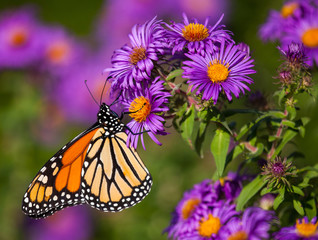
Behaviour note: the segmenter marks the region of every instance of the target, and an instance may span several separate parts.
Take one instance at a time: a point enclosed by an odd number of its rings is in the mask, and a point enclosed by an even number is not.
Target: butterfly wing
[[[42,218],[51,215],[57,211],[66,207],[80,204],[85,202],[81,189],[81,174],[83,163],[92,141],[94,141],[94,135],[101,129],[97,123],[90,128],[73,139],[54,155],[42,168],[37,174],[31,183],[23,198],[22,209],[25,214],[33,218]]]
[[[149,193],[152,183],[151,175],[141,160],[134,148],[130,148],[126,146],[127,134],[123,132],[119,132],[111,136],[104,137],[105,129],[97,132],[91,147],[87,155],[83,165],[82,178],[82,191],[86,202],[91,206],[100,210],[108,212],[109,211],[116,212],[132,206],[139,202]]]

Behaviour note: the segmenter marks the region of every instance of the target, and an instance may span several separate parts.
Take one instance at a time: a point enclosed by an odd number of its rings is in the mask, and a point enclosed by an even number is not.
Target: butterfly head
[[[97,116],[99,124],[103,125],[105,130],[107,130],[111,132],[117,132],[122,131],[123,127],[124,129],[124,125],[120,120],[120,119],[116,112],[112,111],[110,108],[110,106],[104,103],[102,103],[100,107],[100,109]]]

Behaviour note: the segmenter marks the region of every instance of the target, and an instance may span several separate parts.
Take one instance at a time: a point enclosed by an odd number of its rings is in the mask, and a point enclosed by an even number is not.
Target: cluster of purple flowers
[[[318,64],[318,8],[317,1],[307,0],[293,0],[285,3],[281,9],[281,11],[277,11],[273,10],[271,11],[267,20],[261,27],[259,32],[261,37],[264,41],[272,41],[279,40],[282,49],[286,50],[291,43],[303,44],[305,53],[308,57],[308,64],[313,67],[314,63]]]
[[[184,239],[200,239],[205,240],[209,239],[232,240],[247,240],[268,239],[272,220],[274,220],[274,216],[272,211],[268,211],[258,207],[249,207],[243,212],[238,212],[235,210],[236,206],[234,202],[242,188],[242,181],[244,178],[235,173],[229,173],[227,177],[220,179],[214,183],[210,180],[206,180],[196,185],[189,191],[184,193],[182,200],[178,204],[175,210],[169,227],[165,230],[170,238],[179,240]]]
[[[21,70],[25,71],[26,75],[31,75],[30,79],[44,90],[44,94],[46,109],[50,105],[57,106],[63,117],[70,121],[91,121],[95,120],[96,109],[94,107],[93,102],[84,84],[84,80],[88,80],[90,86],[94,94],[99,95],[105,78],[102,74],[103,64],[101,57],[92,54],[91,50],[84,42],[67,31],[64,27],[56,25],[52,26],[44,23],[40,21],[34,7],[20,7],[22,8],[4,11],[0,15],[0,71],[13,70]]]
[[[250,88],[246,85],[254,82],[248,75],[255,73],[253,69],[253,61],[249,54],[249,47],[245,44],[235,44],[230,31],[226,30],[224,25],[220,25],[223,15],[213,26],[209,26],[209,18],[202,24],[196,19],[190,20],[183,13],[184,22],[167,24],[155,18],[141,25],[135,25],[129,35],[130,43],[115,51],[112,57],[112,67],[105,69],[111,79],[113,92],[120,90],[120,98],[124,104],[126,110],[133,119],[127,126],[130,127],[128,143],[136,148],[140,134],[135,133],[146,132],[157,144],[161,144],[154,135],[167,135],[164,128],[165,114],[168,110],[170,93],[164,88],[165,82],[159,79],[167,69],[162,66],[171,66],[173,61],[177,60],[182,63],[183,77],[187,79],[187,83],[196,97],[202,101],[212,101],[216,104],[220,94],[225,96],[228,100],[232,100],[232,93],[236,98]],[[141,140],[144,147],[142,135]]]
[[[17,10],[9,10],[1,14],[0,19],[0,69],[14,69],[31,67],[35,67],[56,74],[66,69],[74,61],[78,60],[83,53],[85,47],[61,27],[54,27],[45,25],[39,22],[36,16],[34,9],[30,8],[22,8]]]

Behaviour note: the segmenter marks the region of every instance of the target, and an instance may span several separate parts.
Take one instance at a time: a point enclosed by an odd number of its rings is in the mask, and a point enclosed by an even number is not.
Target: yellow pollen
[[[58,63],[62,62],[66,59],[69,54],[70,50],[70,48],[68,44],[63,42],[57,42],[59,43],[55,43],[48,47],[47,54],[49,60],[54,63]]]
[[[213,83],[218,83],[222,82],[226,80],[229,74],[230,70],[228,70],[229,64],[226,64],[225,66],[225,62],[221,63],[222,62],[218,60],[214,60],[213,63],[209,63],[207,72],[208,76]]]
[[[286,18],[292,15],[294,12],[299,6],[299,4],[295,2],[290,3],[286,4],[282,7],[281,12],[281,16],[284,18]]]
[[[19,47],[23,45],[27,42],[28,38],[28,36],[27,32],[21,29],[22,30],[16,30],[12,32],[10,39],[11,44],[15,47]]]
[[[318,28],[311,28],[304,32],[304,34],[302,36],[302,41],[305,46],[310,48],[314,48],[318,46]]]
[[[200,202],[200,200],[198,199],[189,199],[189,200],[185,202],[182,208],[182,215],[183,219],[188,219],[190,215],[191,215],[193,211],[197,206]]]
[[[203,25],[198,23],[190,23],[182,29],[182,33],[184,38],[188,41],[193,42],[197,41],[201,41],[205,39],[209,36],[209,32],[207,28]]]
[[[198,229],[199,234],[204,237],[211,237],[213,233],[214,234],[217,234],[222,225],[219,218],[217,217],[213,217],[213,215],[209,214],[207,219],[202,218]]]
[[[142,96],[140,97],[138,97],[133,100],[129,108],[129,112],[133,112],[132,113],[128,115],[133,118],[135,121],[140,122],[145,121],[148,115],[150,114],[151,110],[151,106],[149,102],[149,100]]]
[[[310,237],[315,235],[318,224],[318,222],[315,224],[309,223],[305,223],[304,219],[303,218],[301,223],[299,220],[297,220],[296,225],[297,232],[299,236],[306,237]]]
[[[226,239],[228,240],[247,240],[248,238],[248,236],[246,232],[244,231],[240,231],[236,232],[231,235]]]
[[[146,59],[146,49],[142,47],[135,47],[130,55],[130,57],[129,61],[134,65],[135,65],[141,60]]]

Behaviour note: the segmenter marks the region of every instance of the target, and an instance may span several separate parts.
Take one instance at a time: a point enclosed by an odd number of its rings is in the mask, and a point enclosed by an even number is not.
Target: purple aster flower
[[[231,204],[227,202],[220,201],[218,205],[216,205],[212,208],[209,208],[208,211],[204,211],[195,218],[200,220],[193,221],[193,230],[189,232],[185,233],[179,233],[177,239],[180,240],[220,240],[224,239],[220,237],[228,221],[232,218],[237,216],[239,214],[235,210],[235,205]]]
[[[249,45],[245,44],[247,43],[241,42],[237,44],[239,50],[244,52],[249,56],[251,56],[250,49]]]
[[[166,47],[164,35],[165,31],[161,25],[161,21],[156,20],[156,17],[142,25],[135,25],[132,29],[132,33],[129,35],[131,46],[126,45],[120,49],[115,51],[112,57],[112,68],[106,68],[105,71],[110,71],[110,76],[113,77],[113,89],[121,88],[120,89],[137,88],[141,89],[144,81],[146,85],[151,78],[151,73],[156,61],[158,60],[160,55],[164,53],[164,48]]]
[[[305,53],[307,56],[309,65],[313,66],[314,62],[318,65],[318,11],[317,9],[311,13],[305,15],[302,19],[298,19],[294,20],[290,27],[284,31],[286,31],[284,36],[281,40],[282,46],[283,49],[287,49],[288,45],[292,43],[296,43],[303,44]]]
[[[242,189],[242,182],[243,178],[238,174],[233,172],[229,172],[227,176],[216,181],[213,187],[218,195],[219,199],[224,198],[228,200],[234,200],[240,193]]]
[[[300,66],[307,62],[309,62],[305,53],[304,46],[302,43],[295,43],[293,42],[289,44],[285,50],[279,47],[278,48],[284,57],[290,64],[295,66],[296,65]],[[286,80],[286,76],[282,76],[284,80],[285,78]]]
[[[195,185],[194,185],[193,189],[184,193],[182,200],[177,205],[175,210],[169,227],[164,231],[168,233],[168,237],[172,237],[175,239],[180,235],[187,234],[195,230],[195,222],[199,222],[203,214],[208,211],[209,206],[211,206],[216,200],[217,196],[213,188],[211,180],[205,180],[200,183]]]
[[[272,10],[270,12],[266,22],[261,27],[259,31],[260,38],[264,41],[268,41],[268,40],[272,41],[280,39],[283,37],[286,29],[292,25],[292,19],[299,19],[304,15],[308,13],[314,8],[310,5],[308,1],[298,0],[294,1],[289,1],[285,3],[282,7],[280,11]]]
[[[197,53],[203,56],[205,55],[207,51],[216,50],[218,49],[220,43],[225,41],[228,42],[233,42],[230,35],[232,34],[229,30],[224,30],[225,26],[223,25],[219,25],[224,16],[222,15],[215,25],[211,27],[208,23],[210,18],[206,18],[206,19],[204,24],[199,23],[197,19],[193,19],[193,22],[189,22],[189,21],[185,13],[184,15],[183,13],[184,23],[174,23],[173,21],[171,25],[165,24],[171,31],[167,31],[167,35],[168,41],[172,49],[172,55],[177,51],[183,51],[185,47],[189,50],[185,52],[188,52],[192,54]]]
[[[273,220],[273,212],[267,211],[260,208],[254,207],[250,207],[245,210],[243,214],[241,219],[239,218],[233,218],[225,225],[224,229],[220,233],[220,239],[235,240],[256,240],[269,239],[269,235],[268,232],[270,228],[270,221]]]
[[[223,40],[219,51],[213,51],[212,53],[208,53],[204,56],[197,54],[192,55],[186,54],[192,61],[185,61],[183,77],[189,79],[188,82],[191,87],[193,92],[196,88],[196,95],[202,94],[202,100],[208,100],[212,99],[216,105],[216,103],[220,92],[224,91],[227,98],[232,101],[232,92],[235,97],[239,97],[240,92],[245,93],[245,90],[249,90],[245,83],[253,83],[253,80],[248,75],[256,72],[251,68],[255,65],[251,64],[254,60],[247,56],[245,52],[240,51],[236,45],[232,44],[227,45]]]
[[[128,135],[127,144],[137,148],[138,140],[140,135],[142,146],[145,150],[144,140],[141,132],[146,131],[152,140],[159,145],[162,144],[156,139],[155,134],[162,135],[166,135],[166,133],[163,125],[164,119],[161,115],[164,112],[168,111],[170,109],[164,104],[168,102],[168,97],[171,97],[170,93],[166,92],[163,86],[164,81],[159,80],[158,76],[151,84],[149,88],[137,89],[129,94],[128,93],[128,97],[123,100],[123,104],[130,113],[130,116],[134,119],[126,125],[132,131],[128,131]]]
[[[85,59],[84,56],[86,57],[87,53],[87,48],[81,43],[62,28],[58,27],[51,27],[43,30],[43,35],[42,42],[43,40],[42,63],[42,67],[44,71],[48,71],[54,75],[58,75],[63,74],[68,71],[68,69],[74,65],[79,65],[82,60]]]
[[[315,217],[309,222],[308,218],[304,217],[303,219],[298,219],[295,226],[287,227],[282,228],[281,230],[274,235],[276,240],[317,240],[318,238],[318,232],[317,228],[318,224],[317,221],[317,217]]]
[[[26,8],[13,11],[7,11],[1,14],[0,19],[0,68],[16,68],[27,67],[31,65],[36,65],[39,60],[39,52],[41,48],[41,42],[40,31],[41,27],[35,18],[34,14],[32,9]]]
[[[57,239],[62,240],[66,240],[70,239],[77,240],[90,239],[92,232],[92,220],[86,208],[82,206],[76,206],[74,207],[65,209],[62,211],[57,213],[49,218],[38,220],[29,220],[27,226],[29,234],[30,239],[37,240],[42,240],[44,239],[49,240],[53,240]]]

